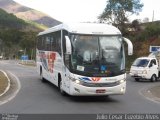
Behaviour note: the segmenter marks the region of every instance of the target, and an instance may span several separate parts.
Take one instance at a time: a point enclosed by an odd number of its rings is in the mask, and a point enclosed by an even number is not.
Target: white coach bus
[[[43,81],[47,80],[57,86],[62,94],[66,93],[70,95],[79,96],[102,96],[114,94],[124,94],[126,89],[126,84],[125,61],[124,40],[128,45],[128,54],[132,56],[133,48],[132,43],[127,38],[123,38],[120,31],[116,28],[110,25],[104,24],[81,23],[75,24],[61,24],[57,26],[48,29],[38,34],[37,45],[37,53],[36,57],[37,61],[37,69],[40,76]]]

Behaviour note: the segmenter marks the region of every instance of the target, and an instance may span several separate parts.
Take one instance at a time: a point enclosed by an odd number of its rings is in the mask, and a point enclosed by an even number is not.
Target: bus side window
[[[55,34],[51,34],[51,46],[50,44],[51,48],[51,51],[56,51],[56,39]]]
[[[51,40],[50,42],[50,36],[46,36],[45,39],[45,49],[46,51],[50,51],[51,49],[50,44]]]
[[[45,36],[42,36],[41,39],[41,50],[45,50],[45,46],[44,48],[45,42]]]
[[[40,51],[42,49],[41,45],[42,47],[42,37],[38,37],[37,42],[37,47]]]
[[[53,47],[54,41],[53,34],[50,38],[50,45],[51,51],[53,51]]]
[[[55,33],[56,41],[56,50],[61,56],[62,51],[61,53],[61,31],[59,31]]]

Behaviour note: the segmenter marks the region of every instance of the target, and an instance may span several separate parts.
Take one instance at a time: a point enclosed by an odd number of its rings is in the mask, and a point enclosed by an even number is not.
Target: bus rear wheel
[[[46,82],[46,81],[43,76],[42,66],[40,69],[40,78],[42,82]]]
[[[139,78],[135,78],[135,81],[139,82]]]

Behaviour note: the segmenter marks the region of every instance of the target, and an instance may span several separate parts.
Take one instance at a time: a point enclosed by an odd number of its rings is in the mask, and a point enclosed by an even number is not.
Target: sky
[[[108,0],[13,0],[21,4],[31,8],[35,9],[44,13],[62,22],[93,22],[98,21],[97,17],[104,11],[107,1]],[[141,1],[144,5],[143,9],[142,10],[138,16],[134,15],[133,15],[129,17],[130,21],[134,20],[135,19],[141,19],[143,22],[144,18],[149,18],[149,21],[152,21],[153,15],[153,10],[154,12],[154,20],[160,20],[160,9],[159,4],[160,6],[160,0],[141,0]]]

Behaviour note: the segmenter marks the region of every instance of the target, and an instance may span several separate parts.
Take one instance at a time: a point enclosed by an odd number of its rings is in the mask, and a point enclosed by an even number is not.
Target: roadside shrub
[[[144,30],[146,37],[147,35],[147,39],[153,38],[154,37],[158,37],[160,34],[160,24],[158,23],[153,23],[149,24],[146,28],[145,31]]]

